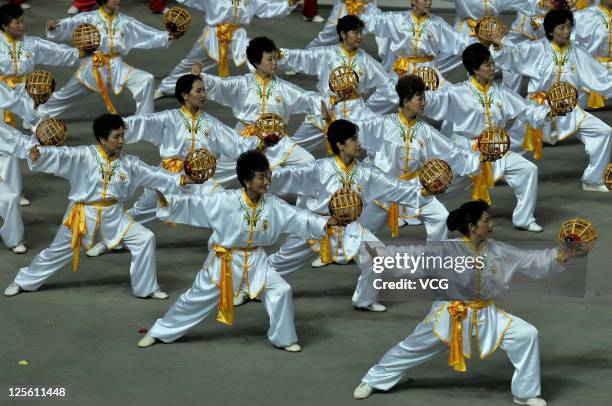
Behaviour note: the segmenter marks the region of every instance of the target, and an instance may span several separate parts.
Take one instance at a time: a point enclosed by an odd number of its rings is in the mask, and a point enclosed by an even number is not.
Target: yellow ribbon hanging
[[[589,97],[587,106],[591,109],[599,109],[605,107],[605,98],[600,94],[596,92],[589,92]],[[612,57],[597,57],[598,61],[603,64],[606,65],[612,62]]]
[[[257,131],[254,125],[249,123],[246,123],[244,127],[240,134],[243,137],[248,137],[255,136],[257,133]]]
[[[15,89],[18,84],[24,83],[27,79],[27,75],[16,76],[0,75],[0,80],[6,83],[11,89]],[[4,115],[3,119],[6,124],[13,127],[16,127],[16,122],[14,114],[8,110],[4,110]]]
[[[394,238],[398,237],[399,233],[399,207],[396,201],[389,205],[388,218],[387,226],[388,226],[391,232],[392,237]],[[410,173],[405,173],[398,177],[399,180],[407,181],[419,177],[420,171],[418,170]]]
[[[95,53],[92,58],[93,66],[93,71],[94,77],[96,81],[102,98],[105,104],[108,111],[113,114],[117,114],[117,111],[114,106],[108,94],[107,89],[107,85],[111,85],[111,72],[110,63],[112,59],[118,55],[114,53],[109,54],[99,53]],[[107,84],[104,83],[100,70],[101,66],[105,66],[107,70]]]
[[[466,372],[466,367],[463,349],[462,321],[467,317],[468,308],[478,311],[485,308],[493,302],[490,300],[481,300],[470,302],[453,301],[448,305],[447,309],[451,317],[451,334],[449,343],[450,351],[448,361],[448,363],[455,371]]]
[[[433,56],[405,56],[401,57],[398,57],[395,62],[392,69],[396,73],[400,76],[406,75],[409,71],[414,71],[414,68],[411,70],[409,66],[416,64],[429,62],[433,60]]]
[[[524,150],[534,152],[533,158],[537,160],[542,159],[543,153],[543,130],[540,128],[536,129],[527,123],[526,125],[525,132],[524,141],[522,146]],[[541,105],[545,104],[547,99],[546,93],[542,92],[533,93],[529,98],[535,102]]]
[[[474,19],[467,17],[469,18],[465,18],[464,20],[467,24],[471,30],[469,34],[468,35],[472,37],[473,37],[477,36],[476,29],[478,22],[478,21]]]
[[[174,158],[170,158],[166,159],[164,159],[161,163],[163,168],[168,171],[172,173],[179,173],[183,171],[184,163],[184,161],[180,159]]]
[[[240,28],[240,25],[231,23],[222,23],[217,26],[216,34],[219,48],[218,75],[221,77],[225,77],[229,76],[229,49],[232,39],[234,32]]]
[[[347,14],[350,15],[359,15],[357,14],[363,13],[365,7],[368,3],[367,1],[357,0],[346,0],[346,4]]]
[[[77,272],[79,263],[79,256],[82,237],[86,234],[86,218],[84,206],[83,202],[76,202],[73,206],[66,220],[63,224],[71,230],[72,237],[71,242],[71,246],[73,250],[73,272]]]
[[[330,117],[327,121],[327,118],[325,121],[323,130],[324,136],[325,147],[327,155],[329,156],[333,155],[333,152],[327,136],[329,127],[333,121],[337,120],[333,111],[333,107],[337,102],[336,96],[331,96],[330,99],[330,104],[332,105],[332,109],[328,112]]]
[[[493,188],[494,186],[494,182],[493,171],[492,167],[491,162],[482,162],[480,168],[480,174],[472,177],[473,186],[472,187],[472,200],[482,200],[486,202],[490,205],[492,204],[488,189]]]
[[[232,258],[232,253],[230,249],[215,244],[213,248],[216,256],[220,258],[221,262],[220,289],[220,302],[219,300],[217,319],[218,321],[228,325],[232,325],[234,321],[233,289],[232,270],[231,264]]]
[[[331,243],[329,237],[335,234],[335,231],[333,227],[326,227],[326,233],[324,237],[320,241],[320,253],[321,259],[324,264],[328,264],[333,262],[333,257],[331,251]]]

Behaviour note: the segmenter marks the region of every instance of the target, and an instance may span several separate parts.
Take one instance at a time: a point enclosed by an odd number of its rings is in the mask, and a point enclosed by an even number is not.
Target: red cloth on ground
[[[312,18],[318,14],[318,9],[317,0],[304,0],[303,3],[302,15],[308,18]]]
[[[150,11],[159,13],[163,12],[164,8],[166,8],[166,6],[168,2],[168,0],[150,0],[149,5],[149,7]]]

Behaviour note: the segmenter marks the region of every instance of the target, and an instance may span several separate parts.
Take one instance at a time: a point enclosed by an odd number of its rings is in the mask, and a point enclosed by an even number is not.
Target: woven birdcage
[[[33,99],[36,106],[46,103],[48,101],[55,89],[56,84],[53,76],[50,72],[42,70],[35,70],[28,75],[25,86],[28,95]]]
[[[205,147],[191,151],[184,160],[184,170],[186,174],[194,180],[203,182],[213,177],[216,170],[216,159]]]
[[[419,171],[419,179],[424,188],[431,194],[434,195],[442,193],[447,190],[451,183],[452,182],[453,174],[452,170],[447,162],[443,160],[434,158],[426,161]]]
[[[608,189],[608,190],[612,192],[612,163],[611,163],[607,165],[604,176],[604,183]]]
[[[359,82],[359,78],[357,74],[351,67],[345,66],[340,66],[332,71],[329,78],[329,86],[333,93],[339,96],[348,95],[352,93],[357,89]]]
[[[274,144],[278,143],[287,134],[287,130],[283,119],[280,115],[273,113],[265,113],[260,116],[255,123],[254,128],[255,126],[256,135],[263,141]]]
[[[37,125],[35,135],[39,142],[43,146],[58,146],[64,143],[68,136],[68,129],[63,121],[55,118],[46,118]]]
[[[547,100],[554,113],[568,114],[575,108],[578,102],[577,91],[575,87],[570,83],[558,81],[551,86],[547,93]]]
[[[499,159],[505,155],[509,151],[510,145],[510,138],[505,129],[497,127],[487,127],[480,135],[478,138],[478,149],[484,157],[485,156],[489,161],[494,161]]]
[[[348,188],[346,189],[340,189],[333,193],[330,199],[328,207],[332,216],[337,219],[340,224],[343,225],[356,221],[361,214],[363,208],[361,196],[356,192]]]
[[[593,248],[597,239],[597,231],[591,222],[583,218],[578,217],[565,221],[561,226],[559,236],[559,240],[563,246],[569,249],[577,251],[588,252]]]
[[[434,91],[438,89],[439,83],[439,78],[436,72],[433,68],[425,66],[421,66],[416,68],[413,72],[413,74],[421,78],[425,84],[426,89]]]
[[[80,57],[82,58],[96,51],[100,45],[101,39],[100,32],[95,25],[85,23],[77,26],[73,32],[73,46],[79,50]]]
[[[191,16],[189,12],[184,8],[175,6],[169,9],[164,15],[164,24],[167,30],[178,35],[176,37],[184,35],[189,29],[191,21]]]
[[[478,37],[482,40],[487,41],[492,41],[495,34],[504,30],[505,28],[504,24],[495,16],[484,16],[477,21],[476,29],[476,33]]]

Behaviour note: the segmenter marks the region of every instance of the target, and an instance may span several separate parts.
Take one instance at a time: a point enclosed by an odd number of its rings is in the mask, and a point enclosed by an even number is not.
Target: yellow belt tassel
[[[524,150],[534,152],[533,158],[537,160],[542,159],[543,153],[543,130],[534,128],[530,125],[526,123],[526,129],[525,134],[524,141],[522,146]]]
[[[463,350],[462,340],[463,336],[462,331],[462,322],[467,315],[468,308],[475,310],[480,310],[487,307],[493,302],[490,300],[479,300],[481,301],[469,302],[454,301],[448,305],[447,309],[451,317],[451,333],[449,345],[450,349],[448,363],[455,371],[467,372]]]
[[[216,33],[219,47],[219,60],[218,75],[221,77],[225,77],[229,76],[229,49],[232,39],[234,32],[240,28],[240,26],[236,24],[228,23],[218,24]]]
[[[15,89],[18,84],[24,83],[27,79],[27,75],[17,76],[0,75],[0,80],[6,83],[11,89]],[[12,127],[16,127],[16,121],[15,117],[13,113],[5,109],[3,119],[4,123]]]
[[[481,173],[478,175],[472,177],[473,186],[472,189],[472,200],[482,200],[486,202],[490,205],[492,204],[488,189],[493,188],[494,184],[493,170],[490,162],[483,162],[480,169]]]
[[[107,91],[107,87],[104,82],[101,74],[99,68],[103,65],[105,65],[110,76],[110,61],[115,56],[98,53],[95,53],[92,59],[93,63],[93,73],[99,89],[102,98],[104,102],[109,113],[118,114],[109,96]]]
[[[73,272],[77,272],[79,263],[79,257],[80,253],[81,241],[86,232],[86,220],[84,204],[79,202],[74,204],[66,220],[63,224],[71,230],[72,237],[71,242],[71,246],[73,250],[74,257],[73,258]]]
[[[334,235],[334,227],[327,227],[326,231],[326,235],[320,241],[320,253],[321,259],[323,263],[328,264],[333,262],[333,257],[331,251],[331,245],[329,237],[330,235]]]
[[[215,254],[221,259],[220,297],[218,308],[217,320],[228,325],[232,325],[234,321],[233,289],[232,270],[231,266],[232,256],[231,250],[215,244],[214,249]]]
[[[603,96],[596,92],[590,92],[589,95],[588,103],[588,107],[592,109],[597,109],[605,107],[605,102]]]
[[[389,207],[388,227],[390,228],[392,237],[394,238],[398,237],[399,233],[399,209],[398,204],[394,202]]]
[[[172,173],[179,173],[183,171],[184,164],[183,160],[178,159],[174,158],[170,158],[162,160],[162,167],[166,170]]]

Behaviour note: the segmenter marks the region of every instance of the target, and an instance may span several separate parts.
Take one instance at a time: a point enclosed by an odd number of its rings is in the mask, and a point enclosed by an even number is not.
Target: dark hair
[[[186,103],[183,96],[183,92],[189,94],[193,88],[193,84],[198,80],[202,81],[199,76],[191,74],[187,74],[180,77],[177,81],[175,87],[175,96],[178,101],[182,104]]]
[[[356,31],[363,30],[364,26],[363,21],[356,16],[352,15],[347,15],[337,20],[336,30],[339,37],[340,42],[344,42],[341,35],[342,32],[348,33],[350,31]]]
[[[236,167],[237,177],[242,186],[246,188],[245,182],[250,181],[254,178],[257,172],[267,172],[270,168],[269,162],[265,154],[257,150],[251,150],[241,154],[237,161]]]
[[[327,138],[332,150],[335,155],[339,154],[337,143],[344,144],[346,140],[352,137],[357,137],[358,131],[358,126],[350,121],[342,119],[339,119],[332,122],[329,127],[327,133]]]
[[[485,211],[489,211],[490,207],[484,200],[477,200],[475,201],[471,201],[463,204],[457,209],[450,212],[446,220],[446,224],[449,231],[458,231],[462,234],[468,236],[469,234],[469,224],[477,225],[478,222]]]
[[[400,77],[395,88],[399,98],[399,105],[401,108],[405,100],[411,100],[415,95],[419,94],[423,94],[426,88],[424,81],[419,77],[415,75],[408,75]]]
[[[0,6],[0,29],[4,30],[4,26],[10,24],[12,20],[16,19],[20,17],[24,14],[23,10],[20,5],[9,3]]]
[[[556,26],[564,24],[566,21],[570,21],[571,25],[574,26],[574,20],[573,13],[569,10],[565,8],[551,9],[545,16],[543,24],[546,36],[549,40],[552,39],[552,34]]]
[[[100,139],[107,139],[112,131],[121,128],[125,128],[125,124],[121,116],[114,114],[108,114],[108,113],[100,116],[95,119],[93,123],[93,129],[94,135],[97,141],[100,142]]]
[[[267,37],[257,37],[250,40],[246,50],[247,58],[250,64],[254,67],[260,63],[262,59],[264,52],[276,52],[277,48],[273,41]]]
[[[107,3],[108,0],[96,0],[97,4],[100,4],[98,5],[102,6]]]
[[[463,64],[468,73],[473,76],[475,70],[479,69],[481,65],[491,58],[491,55],[489,51],[485,46],[480,43],[474,43],[465,48],[462,54],[462,58]]]

